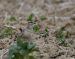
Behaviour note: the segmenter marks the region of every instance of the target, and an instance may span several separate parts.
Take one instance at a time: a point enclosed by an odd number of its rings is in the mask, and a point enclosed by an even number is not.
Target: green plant
[[[49,30],[48,32],[48,27],[46,27],[45,29],[45,33],[46,31],[48,34]]]
[[[43,20],[41,21],[46,20],[46,17],[44,16],[40,16],[40,19]]]
[[[5,27],[4,29],[0,31],[0,37],[2,38],[10,36],[16,32],[10,27]]]
[[[67,43],[65,41],[67,34],[67,32],[62,29],[60,29],[60,30],[56,32],[56,37],[59,42],[60,46],[61,45],[67,46]]]
[[[36,59],[33,55],[32,56],[33,52],[35,52],[39,51],[39,49],[35,47],[36,46],[32,43],[24,41],[22,41],[21,37],[17,37],[16,41],[17,39],[17,42],[15,44],[10,47],[7,59]]]
[[[12,21],[16,21],[16,17],[12,16],[11,16],[9,20]]]
[[[27,21],[28,21],[32,22],[33,20],[33,16],[35,15],[32,14],[31,13],[27,19]]]
[[[39,25],[34,25],[33,28],[34,33],[35,32],[39,32],[40,29]]]
[[[40,34],[41,36],[47,38],[45,37],[49,36],[49,31],[47,26],[44,31],[40,32]]]

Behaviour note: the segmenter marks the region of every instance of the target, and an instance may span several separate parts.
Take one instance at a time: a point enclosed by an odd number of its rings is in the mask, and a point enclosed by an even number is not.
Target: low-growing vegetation
[[[33,52],[38,52],[40,50],[35,46],[36,45],[30,42],[22,41],[22,38],[21,37],[17,37],[16,39],[16,43],[14,45],[10,45],[12,46],[10,47],[7,59],[37,59],[33,56]]]
[[[41,32],[42,36],[42,37],[47,38],[45,37],[49,36],[49,31],[47,26],[43,32],[42,34]]]
[[[34,33],[35,32],[39,32],[40,29],[39,25],[34,25],[33,28]]]
[[[27,19],[27,21],[32,22],[33,20],[33,16],[35,15],[31,14],[30,14]]]
[[[9,21],[16,21],[16,17],[15,16],[11,16],[9,19]]]
[[[0,38],[8,37],[14,34],[15,32],[16,31],[12,28],[10,27],[6,27],[0,31]]]
[[[68,32],[66,31],[62,28],[60,29],[56,32],[56,38],[59,42],[59,45],[62,45],[67,46],[66,40],[65,39],[67,38]]]
[[[41,21],[46,20],[46,16],[40,16],[40,19],[43,20]]]

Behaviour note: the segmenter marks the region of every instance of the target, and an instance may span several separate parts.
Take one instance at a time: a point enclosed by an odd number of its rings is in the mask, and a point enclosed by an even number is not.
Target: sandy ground
[[[12,27],[18,28],[16,29],[21,28],[24,30],[24,35],[30,38],[28,38],[29,41],[33,41],[39,48],[40,49],[40,53],[38,59],[75,59],[75,1],[73,0],[61,0],[63,1],[59,0],[0,0],[0,29],[6,25],[7,19],[11,16],[15,16],[17,19],[16,23],[12,25],[14,26]],[[41,30],[45,29],[45,27],[48,27],[49,32],[49,36],[45,37],[42,37],[42,36],[38,34],[33,32],[32,30],[32,26],[34,25],[28,24],[28,23],[26,19],[27,19],[28,15],[32,14],[30,13],[33,13],[37,19],[38,21],[37,23],[41,26]],[[71,36],[68,36],[70,37],[65,39],[66,41],[69,45],[70,46],[66,47],[58,45],[54,32],[58,30],[62,27],[65,26],[66,26],[65,29],[65,31],[69,31],[71,34]],[[8,38],[4,38],[6,39],[0,39],[0,59],[6,59],[4,58],[3,58],[6,53],[7,53],[10,41],[11,42],[13,42],[13,37],[12,39]],[[48,18],[44,21],[40,21],[39,18],[42,14],[43,15],[47,17]]]

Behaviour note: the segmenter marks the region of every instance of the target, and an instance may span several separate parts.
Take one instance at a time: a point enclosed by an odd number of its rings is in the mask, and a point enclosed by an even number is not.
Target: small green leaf
[[[2,38],[7,37],[15,33],[15,32],[11,27],[7,27],[5,28],[1,31],[0,36]]]
[[[33,20],[33,14],[30,14],[28,18],[27,17],[27,21],[28,21],[32,22]]]
[[[9,20],[12,21],[16,21],[16,17],[12,16],[11,16]]]
[[[59,42],[60,45],[65,45],[67,43],[65,41],[67,33],[62,29],[60,29],[60,30],[56,32],[56,37]]]
[[[46,17],[44,16],[40,16],[41,21],[42,20],[46,20]]]
[[[37,59],[35,57],[31,56],[29,56],[29,59]]]
[[[35,32],[39,32],[40,28],[38,25],[34,25],[33,30]]]
[[[32,43],[29,43],[27,48],[30,49],[34,48],[36,46]]]
[[[46,26],[45,31],[48,32],[48,27],[47,28]]]

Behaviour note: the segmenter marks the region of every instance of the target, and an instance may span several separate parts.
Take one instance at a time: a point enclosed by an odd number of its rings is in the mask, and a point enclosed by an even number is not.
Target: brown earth
[[[17,19],[16,23],[12,25],[13,27],[17,28],[17,32],[18,32],[18,28],[22,28],[24,31],[24,35],[29,39],[27,40],[32,41],[39,47],[40,51],[40,54],[38,54],[38,59],[75,59],[75,1],[73,0],[61,0],[63,1],[59,0],[0,0],[0,29],[5,26],[8,20],[6,20],[10,18],[10,16],[15,16]],[[49,36],[45,37],[42,37],[42,36],[38,34],[33,32],[32,29],[32,25],[30,24],[28,24],[27,19],[26,21],[27,17],[32,13],[33,13],[37,19],[38,20],[37,25],[38,23],[41,27],[41,30],[45,29],[45,27],[48,27],[49,32]],[[62,27],[65,26],[65,31],[68,31],[72,34],[67,38],[65,39],[69,46],[67,47],[62,46],[58,45],[58,43],[55,36],[54,32],[58,30]],[[9,45],[11,42],[14,43],[13,37],[12,39],[8,38],[3,38],[5,39],[0,39],[0,59],[5,59],[4,57],[8,51],[8,47],[11,45]],[[39,18],[42,14],[43,15],[47,17],[48,18],[44,21],[40,21]]]

